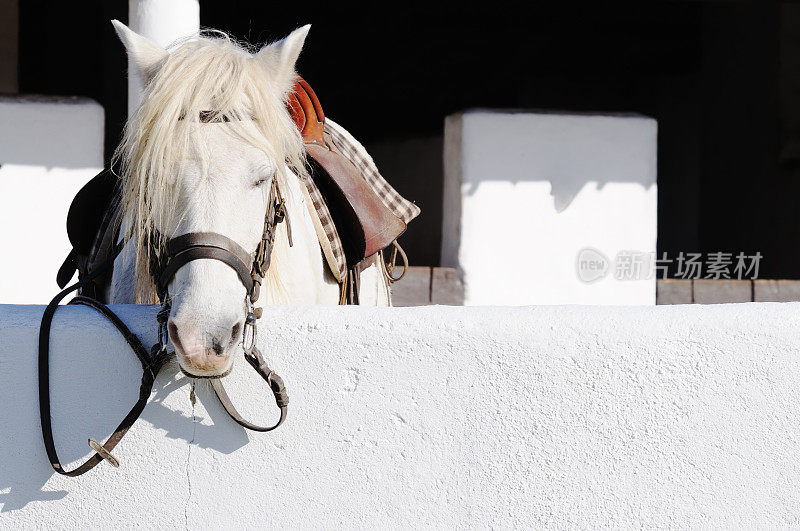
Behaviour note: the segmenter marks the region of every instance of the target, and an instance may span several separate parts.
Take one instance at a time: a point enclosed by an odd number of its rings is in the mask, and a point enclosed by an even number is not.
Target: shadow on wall
[[[204,418],[188,416],[163,404],[175,391],[183,390],[171,399],[187,400],[189,380],[179,375],[175,378],[177,369],[174,365],[165,367],[153,395],[138,422],[146,422],[163,431],[163,436],[185,445],[194,444],[201,448],[211,448],[223,454],[230,454],[244,446],[249,440],[245,430],[231,421],[208,386],[198,385],[197,398],[207,412],[210,423],[203,423]],[[121,385],[86,386],[77,384],[76,379],[66,379],[71,382],[70,389],[63,388],[61,395],[68,393],[81,399],[81,411],[54,411],[53,421],[58,455],[65,468],[71,469],[81,463],[93,453],[86,443],[88,436],[103,442],[108,438],[135,402],[138,380],[129,379]],[[42,446],[42,450],[21,452],[16,459],[17,466],[5,468],[0,481],[0,513],[22,509],[31,502],[59,500],[70,494],[65,490],[44,490],[44,486],[56,474],[47,462]],[[109,383],[106,371],[96,366],[84,366],[80,380]],[[43,445],[37,423],[27,438],[30,444]],[[125,451],[125,444],[137,436],[134,428],[113,452],[116,456]],[[131,467],[131,460],[152,461],[152,457],[136,455],[122,460],[122,467]],[[163,439],[151,441],[154,456],[165,443]],[[123,370],[116,373],[128,377],[139,371],[133,366],[130,371]],[[102,463],[87,474],[95,474],[109,465]],[[203,443],[196,445],[195,438]],[[34,382],[28,382],[29,387],[34,386]]]
[[[86,330],[86,344],[77,349],[60,341],[78,321],[65,322],[57,316],[52,337],[53,355],[50,362],[52,423],[57,453],[64,468],[71,469],[94,453],[86,444],[89,436],[104,442],[136,402],[140,382],[141,366],[131,351],[117,340],[109,350],[107,341],[98,341],[101,329],[110,326],[93,318]],[[4,449],[6,465],[0,472],[0,513],[18,510],[33,502],[61,500],[73,491],[57,489],[63,485],[80,484],[81,479],[59,478],[48,491],[45,487],[56,474],[47,461],[38,420],[38,388],[35,371],[19,370],[36,365],[6,361],[11,356],[34,354],[36,335],[30,328],[39,324],[42,307],[32,307],[19,313],[20,306],[6,306],[0,317],[6,319],[15,312],[19,322],[5,328],[4,345],[13,346],[13,350],[0,350],[0,366],[5,367],[0,394],[0,427],[0,446]],[[188,397],[189,380],[181,375],[174,361],[163,368],[142,416],[113,452],[121,461],[121,465],[132,478],[145,473],[166,445],[195,446],[230,455],[249,441],[246,431],[229,418],[206,382],[198,383],[197,394],[199,405],[190,416],[181,412]],[[153,450],[151,455],[126,455],[126,447],[142,433],[135,428],[140,423],[148,423],[157,428],[156,437],[146,443]],[[256,380],[253,385],[264,385],[264,402],[254,405],[277,415],[265,383]],[[102,463],[86,474],[116,474],[120,472]],[[177,467],[179,473],[185,473],[186,462],[160,462],[159,467]],[[238,363],[237,368],[243,378],[254,378],[245,363]],[[267,414],[242,410],[257,421],[268,422]],[[86,363],[87,359],[108,359],[106,364]],[[154,338],[143,338],[146,344]],[[232,395],[234,402],[242,398]]]
[[[135,403],[138,380],[127,380],[120,388],[114,385],[92,386],[79,385],[73,378],[69,389],[61,391],[81,398],[82,413],[69,417],[70,411],[54,412],[53,422],[58,455],[65,468],[71,469],[81,463],[93,453],[86,443],[88,436],[104,442]],[[202,417],[194,418],[172,409],[163,403],[173,392],[183,389],[174,399],[186,400],[189,379],[181,376],[175,379],[176,368],[167,366],[163,371],[170,375],[159,378],[155,392],[138,422],[146,422],[162,430],[165,438],[178,441],[183,445],[194,444],[198,434],[205,433],[198,440],[206,441],[198,447],[211,448],[223,454],[230,454],[245,445],[249,440],[244,428],[236,425],[229,419],[210,389],[197,389],[197,397],[208,413],[210,424],[204,423]],[[44,490],[44,486],[56,474],[48,464],[42,447],[39,451],[20,452],[16,459],[16,466],[5,468],[0,481],[0,513],[22,509],[31,502],[59,500],[70,494],[65,490]],[[109,383],[105,371],[95,366],[84,366],[85,374],[80,379],[94,382],[103,381]],[[42,446],[38,422],[24,442]],[[113,452],[116,456],[125,451],[125,444],[137,436],[134,428]],[[131,460],[152,461],[153,457],[136,455],[122,460],[122,467],[130,468]],[[157,455],[165,440],[152,440],[153,454]],[[137,368],[117,372],[128,377],[138,372]],[[109,465],[102,463],[87,474],[96,474]],[[69,479],[65,481],[80,481],[80,479]],[[34,388],[34,382],[28,382]]]
[[[589,286],[575,270],[576,259],[583,248],[590,247],[612,257],[625,250],[646,254],[656,252],[656,120],[641,115],[473,109],[449,116],[445,124],[445,163],[442,254],[441,266],[458,268],[465,283],[465,305],[592,304],[655,304],[655,283],[640,277],[621,284],[619,275]]]

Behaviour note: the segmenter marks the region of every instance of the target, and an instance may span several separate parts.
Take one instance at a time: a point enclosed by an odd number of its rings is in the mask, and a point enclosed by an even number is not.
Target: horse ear
[[[145,82],[149,82],[156,74],[164,59],[168,56],[168,52],[163,48],[135,32],[122,23],[115,19],[111,21],[120,39],[125,47],[129,57],[136,66]]]
[[[276,42],[265,46],[256,54],[255,59],[265,65],[266,67],[274,69],[277,76],[277,80],[282,90],[287,92],[291,89],[295,79],[295,64],[299,56],[311,25],[308,24],[295,30],[282,40]]]

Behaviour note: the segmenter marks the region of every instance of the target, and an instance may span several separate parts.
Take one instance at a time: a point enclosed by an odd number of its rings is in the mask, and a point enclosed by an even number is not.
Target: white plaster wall
[[[82,98],[21,97],[0,97],[0,249],[0,303],[45,303],[58,291],[55,279],[56,272],[71,248],[66,234],[66,216],[72,198],[82,186],[103,168],[104,111],[98,103]]]
[[[465,285],[465,304],[632,304],[655,305],[655,278],[645,274],[638,280],[616,280],[613,261],[620,251],[635,251],[647,256],[656,251],[656,148],[657,126],[655,120],[640,116],[615,116],[473,110],[447,117],[445,128],[445,168],[442,265],[461,269]],[[606,276],[588,284],[580,279],[575,267],[580,250],[589,247],[601,252],[608,268]]]
[[[286,379],[291,401],[288,422],[273,434],[248,433],[228,419],[214,398],[201,389],[196,407],[190,406],[188,381],[169,366],[162,372],[146,411],[115,452],[123,464],[116,470],[105,464],[77,480],[53,475],[42,445],[38,417],[35,350],[41,307],[0,305],[0,528],[326,528],[489,527],[502,528],[737,527],[796,527],[800,525],[800,335],[800,303],[662,307],[368,308],[270,308],[260,335],[271,363]],[[56,440],[64,458],[83,457],[88,437],[104,438],[135,400],[141,372],[119,336],[87,308],[60,309],[55,324],[51,367]],[[225,383],[238,405],[260,420],[275,414],[263,386],[241,360]],[[125,306],[115,309],[147,342],[154,341],[155,308]]]

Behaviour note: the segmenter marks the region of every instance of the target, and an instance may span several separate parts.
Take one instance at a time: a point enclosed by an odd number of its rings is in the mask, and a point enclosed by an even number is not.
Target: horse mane
[[[202,112],[204,122],[225,121],[231,132],[264,151],[278,166],[277,178],[287,179],[289,172],[300,174],[305,173],[305,153],[301,137],[285,106],[291,85],[286,86],[286,76],[277,75],[246,46],[235,41],[225,33],[212,31],[174,45],[158,71],[147,83],[142,104],[126,124],[123,138],[112,159],[122,184],[121,205],[125,228],[124,235],[126,247],[135,251],[136,303],[155,303],[157,299],[150,271],[151,257],[162,255],[167,235],[161,235],[155,228],[172,226],[179,213],[175,177],[182,162],[194,152],[204,161],[204,146],[192,141],[191,131],[198,125]]]

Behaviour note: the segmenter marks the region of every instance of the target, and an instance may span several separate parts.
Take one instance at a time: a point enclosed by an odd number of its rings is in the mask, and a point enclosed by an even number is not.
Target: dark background
[[[379,4],[351,9],[335,4],[201,1],[201,25],[227,31],[237,38],[258,44],[277,39],[304,23],[314,24],[297,68],[316,90],[327,112],[365,144],[388,179],[405,196],[421,205],[423,213],[402,239],[414,265],[438,265],[441,236],[442,167],[441,156],[443,120],[449,114],[472,107],[512,108],[639,113],[658,119],[659,252],[762,252],[761,278],[800,278],[798,239],[800,222],[797,204],[800,187],[800,8],[789,3],[677,2],[605,3],[588,7],[558,4],[518,6],[495,1],[488,9],[466,9],[465,4],[412,6]],[[106,108],[106,158],[119,139],[126,112],[125,54],[108,20],[115,18],[127,22],[127,0],[68,2],[61,0],[25,0],[20,7],[20,92],[89,96]]]

